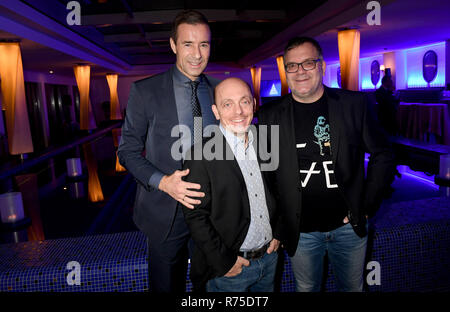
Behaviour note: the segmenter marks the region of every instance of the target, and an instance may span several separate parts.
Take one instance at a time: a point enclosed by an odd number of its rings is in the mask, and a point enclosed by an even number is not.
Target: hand
[[[349,221],[347,216],[346,216],[343,221],[344,224],[347,224]],[[368,215],[365,215],[365,218],[368,219]]]
[[[271,241],[269,246],[267,250],[267,254],[271,254],[272,252],[276,252],[278,249],[280,245],[280,241],[276,239],[272,239],[272,241]]]
[[[249,266],[250,264],[249,260],[246,259],[242,257],[238,256],[236,261],[232,268],[223,276],[228,277],[232,277],[237,275],[241,273],[242,269],[242,266]]]
[[[202,192],[191,191],[190,189],[198,189],[202,188],[200,184],[192,183],[183,181],[181,178],[189,174],[189,169],[181,171],[177,169],[173,174],[164,176],[161,180],[159,185],[159,189],[167,193],[173,198],[188,208],[193,209],[195,204],[197,205],[202,202],[191,197],[203,197],[206,195]]]

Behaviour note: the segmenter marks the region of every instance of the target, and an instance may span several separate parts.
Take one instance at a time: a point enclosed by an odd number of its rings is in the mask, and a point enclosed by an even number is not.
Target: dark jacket
[[[392,91],[388,90],[383,87],[381,87],[375,91],[375,95],[378,106],[378,118],[382,127],[391,135],[396,135],[398,131],[397,126],[397,122],[396,118],[397,110],[399,104],[399,100],[395,98]]]
[[[331,148],[335,177],[340,190],[348,207],[348,216],[355,232],[361,237],[367,234],[365,229],[366,215],[373,215],[380,205],[384,188],[391,184],[394,164],[390,147],[384,132],[379,125],[365,98],[363,93],[325,87],[325,93],[328,105],[331,140]],[[272,173],[268,181],[276,199],[284,230],[282,240],[289,255],[293,256],[297,248],[300,233],[301,199],[301,180],[297,160],[292,97],[288,94],[279,100],[263,105],[258,112],[258,120],[261,125],[279,125],[279,142],[280,156],[278,169]],[[366,177],[365,176],[364,162],[365,152],[371,154]]]
[[[223,160],[186,160],[183,169],[191,169],[185,180],[191,182],[201,184],[201,191],[205,193],[205,197],[201,199],[201,205],[195,205],[195,209],[189,209],[183,206],[186,221],[190,229],[195,246],[191,263],[190,277],[196,289],[201,289],[208,280],[226,274],[236,262],[239,250],[246,237],[250,223],[250,206],[245,182],[238,163],[235,159],[226,160],[225,155],[233,155],[232,150],[219,130],[216,134],[222,137],[224,153]],[[273,237],[278,238],[280,230],[276,223],[278,219],[276,213],[275,202],[264,181],[264,187],[269,216],[271,221]],[[203,147],[210,139],[204,139],[202,145],[196,144],[194,148]]]
[[[119,161],[134,177],[138,183],[135,201],[133,219],[138,228],[146,234],[151,239],[156,242],[161,242],[167,237],[175,215],[177,202],[166,193],[152,187],[148,183],[151,176],[158,170],[164,174],[171,174],[176,170],[182,170],[182,161],[173,159],[171,155],[172,145],[180,138],[171,136],[172,129],[179,124],[172,79],[174,66],[170,70],[136,82],[132,84],[126,111],[126,117],[122,129],[121,141],[118,150]],[[212,94],[215,86],[219,81],[210,77],[206,77]]]

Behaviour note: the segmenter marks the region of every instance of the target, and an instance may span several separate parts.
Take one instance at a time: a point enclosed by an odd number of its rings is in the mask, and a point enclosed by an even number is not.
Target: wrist
[[[158,184],[158,189],[165,192],[165,188],[167,176],[165,174],[161,179],[159,185]]]

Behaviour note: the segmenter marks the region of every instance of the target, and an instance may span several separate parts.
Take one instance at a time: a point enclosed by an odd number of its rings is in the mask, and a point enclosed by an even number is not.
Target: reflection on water
[[[121,129],[113,129],[112,132],[113,139],[114,145],[116,152],[116,164],[115,168],[116,172],[125,172],[126,170],[119,162],[119,160],[117,154],[117,149],[120,143],[121,135]]]
[[[81,181],[76,181],[67,184],[71,198],[76,199],[80,199],[85,197],[86,195],[85,187],[85,183]]]
[[[38,241],[59,238],[84,236],[121,183],[127,173],[116,172],[116,147],[111,133],[107,135],[83,145],[82,154],[77,146],[37,165],[13,177],[5,178],[0,181],[0,193],[17,191],[22,193],[25,214],[30,224],[20,229],[6,228],[0,224],[0,243],[12,243],[21,241],[34,240]],[[132,212],[133,196],[119,212],[119,217],[113,225],[108,227],[112,232],[125,230],[130,231],[136,230],[132,221]],[[84,175],[72,178],[68,177],[66,160],[71,158],[80,158]],[[111,223],[110,216],[106,215],[105,222]]]
[[[15,243],[24,242],[30,240],[30,241],[33,239],[29,239],[29,238],[27,234],[27,230],[25,228],[24,230],[16,231],[3,231],[1,237],[3,242],[8,243]]]
[[[22,193],[25,215],[32,219],[32,225],[27,229],[28,235],[28,240],[44,240],[45,238],[41,217],[40,210],[39,192],[37,178],[37,174],[31,173],[32,174],[27,174],[16,176],[14,178],[17,184],[18,189]]]
[[[104,197],[100,183],[97,170],[97,161],[93,152],[92,143],[83,144],[83,148],[85,159],[86,164],[88,169],[88,195],[90,201],[95,202],[103,201]]]

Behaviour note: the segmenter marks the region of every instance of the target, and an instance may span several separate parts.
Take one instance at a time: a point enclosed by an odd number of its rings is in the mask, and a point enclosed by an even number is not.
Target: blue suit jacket
[[[173,127],[179,124],[172,79],[174,67],[167,71],[133,83],[130,91],[125,120],[122,129],[121,141],[118,150],[119,161],[134,177],[138,183],[134,207],[133,219],[138,228],[146,234],[153,242],[161,242],[167,237],[176,211],[177,202],[167,194],[148,185],[150,177],[158,170],[165,174],[171,174],[176,170],[182,170],[182,161],[174,160],[171,156],[171,146],[179,137],[171,137],[171,131]],[[212,91],[219,81],[211,77],[206,76],[207,82]]]

